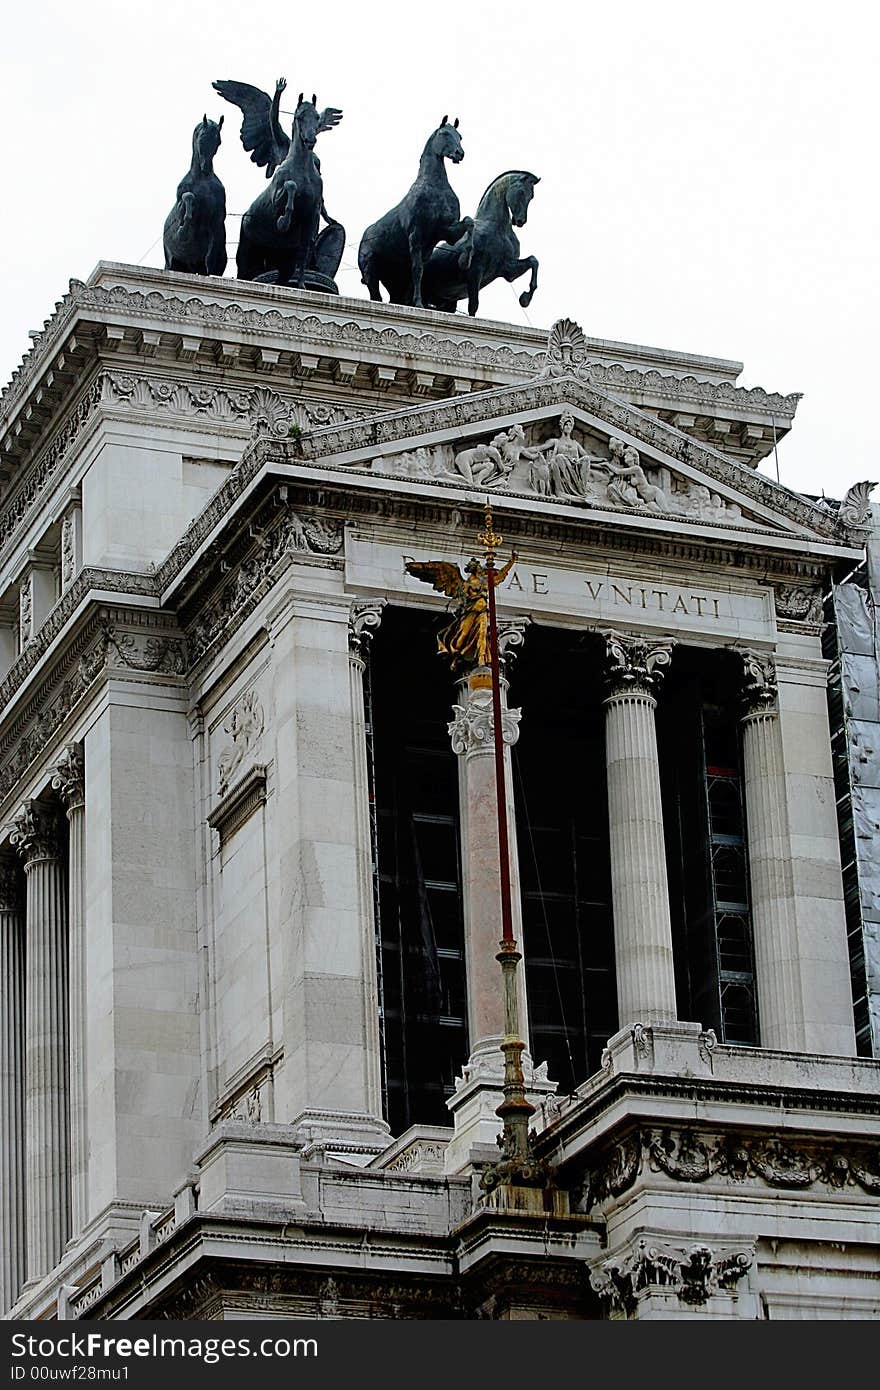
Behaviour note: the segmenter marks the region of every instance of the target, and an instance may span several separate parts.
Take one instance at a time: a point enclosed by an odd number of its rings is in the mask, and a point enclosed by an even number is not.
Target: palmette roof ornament
[[[868,523],[871,503],[870,498],[872,492],[877,483],[869,481],[860,481],[851,486],[846,493],[838,511],[838,519],[850,530],[856,530],[864,528]]]
[[[586,337],[578,324],[568,318],[556,320],[549,332],[544,364],[541,376],[557,377],[568,374],[585,372],[589,365]]]

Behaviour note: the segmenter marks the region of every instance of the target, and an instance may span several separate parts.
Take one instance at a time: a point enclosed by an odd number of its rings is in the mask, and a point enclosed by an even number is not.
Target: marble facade
[[[551,332],[262,286],[105,264],[61,300],[0,400],[4,485],[0,498],[0,786],[3,868],[0,914],[0,1161],[4,1238],[0,1285],[4,1308],[21,1317],[870,1317],[880,1312],[876,1227],[880,1198],[880,1062],[858,1055],[820,602],[864,559],[865,526],[773,483],[755,467],[793,420],[798,398],[737,388],[738,363],[590,339],[565,322]],[[365,682],[370,645],[390,607],[441,613],[443,601],[405,573],[406,559],[468,559],[487,490],[517,563],[497,595],[511,653],[539,626],[592,636],[604,651],[604,725],[619,1023],[597,1072],[564,1097],[536,1054],[527,1069],[539,1150],[553,1178],[549,1208],[479,1194],[476,1176],[492,1155],[500,1088],[492,786],[479,694],[462,689],[448,719],[459,770],[470,1055],[449,1104],[449,1122],[391,1134],[384,1105]],[[665,673],[686,649],[729,654],[739,690],[760,1048],[726,1045],[699,1019],[678,1018],[656,730]],[[504,738],[515,744],[520,710],[511,706]]]

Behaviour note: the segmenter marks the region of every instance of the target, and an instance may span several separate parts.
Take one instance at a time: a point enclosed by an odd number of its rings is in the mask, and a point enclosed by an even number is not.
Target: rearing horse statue
[[[529,204],[539,177],[525,171],[515,170],[500,174],[489,186],[480,201],[472,227],[455,245],[437,246],[424,268],[423,295],[426,304],[434,308],[455,312],[459,300],[467,298],[469,314],[473,316],[478,308],[480,290],[499,277],[511,282],[531,269],[530,286],[519,297],[519,303],[527,308],[537,287],[538,261],[533,255],[520,260],[520,243],[512,228],[525,226]]]
[[[164,225],[163,239],[166,269],[201,274],[223,275],[227,262],[225,235],[226,200],[224,186],[213,171],[213,158],[220,146],[223,115],[218,123],[208,120],[206,113],[193,131],[191,168],[177,186],[177,200]]]
[[[460,163],[465,154],[458,130],[458,117],[450,126],[445,114],[438,128],[430,135],[422,153],[417,177],[402,201],[365,231],[359,246],[358,261],[363,283],[368,287],[371,299],[380,300],[380,282],[388,290],[390,302],[421,307],[423,303],[422,282],[424,265],[439,240],[455,241],[472,226],[472,218],[461,219],[459,201],[448,181],[444,160]]]
[[[285,135],[279,124],[279,101],[287,83],[279,78],[273,100],[257,88],[235,81],[220,81],[213,84],[223,97],[239,106],[244,115],[241,138],[253,161],[266,169],[271,181],[242,218],[237,257],[238,277],[245,280],[268,279],[303,288],[309,275],[313,287],[336,289],[332,279],[344,248],[344,229],[327,215],[323,200],[323,183],[318,160],[314,153],[317,135],[338,125],[344,113],[335,107],[318,111],[314,94],[309,102],[298,96],[291,137]],[[321,215],[329,224],[319,238],[318,231]]]

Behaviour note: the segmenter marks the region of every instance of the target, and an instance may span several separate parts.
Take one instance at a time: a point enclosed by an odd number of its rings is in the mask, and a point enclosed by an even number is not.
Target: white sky
[[[240,214],[264,184],[240,146],[238,112],[210,89],[214,78],[237,78],[273,90],[276,76],[288,77],[290,105],[301,88],[346,112],[342,125],[319,139],[328,209],[346,225],[349,242],[338,284],[345,295],[366,296],[355,267],[360,232],[402,196],[414,176],[423,142],[445,112],[460,119],[466,159],[449,174],[467,214],[495,174],[514,166],[541,176],[520,245],[541,260],[539,287],[527,316],[536,327],[570,315],[591,335],[733,358],[746,364],[739,384],[804,393],[794,429],[778,450],[783,483],[839,497],[854,480],[880,476],[874,437],[875,323],[878,317],[877,7],[841,0],[835,5],[637,0],[601,6],[562,0],[330,1],[186,0],[133,4],[125,0],[36,0],[7,10],[0,66],[4,202],[0,246],[5,281],[0,339],[0,380],[8,377],[71,276],[85,278],[100,258],[162,266],[161,230],[190,157],[191,130],[203,114],[227,117],[215,168],[226,185],[229,210]],[[483,291],[480,314],[522,323],[517,297],[527,280]],[[228,239],[237,239],[238,220],[228,218]]]

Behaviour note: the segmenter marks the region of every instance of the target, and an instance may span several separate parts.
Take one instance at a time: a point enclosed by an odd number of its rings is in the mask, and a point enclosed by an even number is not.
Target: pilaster
[[[377,1152],[387,1145],[388,1128],[381,1114],[372,888],[367,869],[371,862],[362,687],[362,654],[376,610],[352,612],[352,598],[339,592],[336,574],[317,575],[310,591],[284,592],[269,619],[274,694],[276,769],[275,830],[279,881],[279,928],[284,947],[282,993],[283,1063],[276,1088],[276,1121],[297,1126],[305,1142],[351,1144],[361,1152]]]
[[[647,640],[606,631],[606,757],[613,915],[620,1026],[674,1019],[676,1010],[672,939],[655,719],[656,695],[671,658],[673,639]]]

